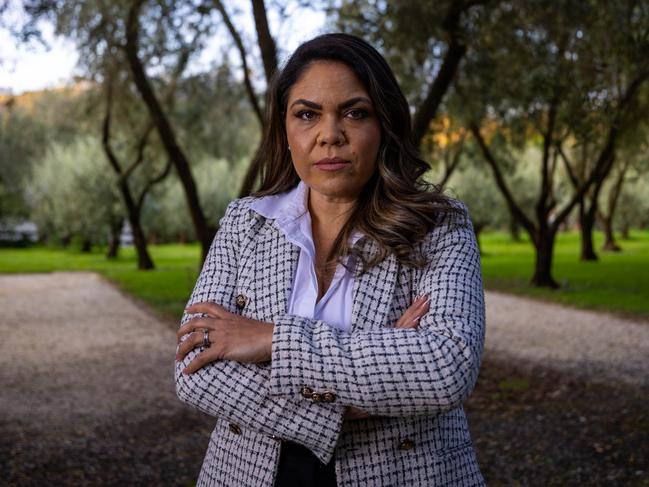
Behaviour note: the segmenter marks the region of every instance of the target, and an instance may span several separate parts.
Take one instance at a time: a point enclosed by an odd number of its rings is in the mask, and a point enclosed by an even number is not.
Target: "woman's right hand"
[[[414,328],[419,324],[419,320],[429,311],[429,295],[422,295],[415,299],[413,303],[403,314],[397,322],[395,326],[397,328]],[[370,416],[368,413],[361,409],[350,405],[345,412],[344,419],[351,420],[360,419],[364,419]]]

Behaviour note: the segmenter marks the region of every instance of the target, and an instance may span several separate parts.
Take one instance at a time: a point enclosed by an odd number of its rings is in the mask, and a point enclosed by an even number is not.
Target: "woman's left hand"
[[[177,336],[179,343],[182,336],[189,334],[191,335],[180,344],[175,360],[180,361],[193,349],[204,345],[204,330],[208,331],[210,346],[205,348],[182,372],[188,374],[192,373],[209,363],[218,360],[230,360],[247,363],[257,363],[271,360],[273,324],[262,322],[231,313],[221,306],[210,302],[202,302],[193,304],[184,310],[188,313],[202,313],[208,316],[193,318],[178,329]]]

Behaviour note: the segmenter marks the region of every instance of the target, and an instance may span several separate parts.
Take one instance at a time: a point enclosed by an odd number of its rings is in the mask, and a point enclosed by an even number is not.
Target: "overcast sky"
[[[0,90],[10,90],[13,94],[59,86],[69,83],[74,75],[78,56],[74,44],[62,38],[54,36],[52,25],[42,24],[44,37],[51,47],[49,50],[39,45],[28,46],[18,45],[7,30],[0,28]],[[299,8],[286,21],[279,25],[279,20],[273,12],[269,12],[269,21],[271,29],[278,41],[279,47],[287,52],[291,52],[302,42],[309,39],[322,32],[326,21],[323,13]],[[205,52],[196,59],[192,71],[200,71],[211,64],[217,57],[224,39],[229,42],[229,39],[221,34],[211,39]],[[252,15],[246,15],[245,11],[249,6],[249,2],[240,2],[245,14],[236,19],[243,23],[244,35],[254,39]],[[12,15],[20,16],[20,6],[10,0],[13,11]],[[234,63],[239,64],[238,58],[233,57]]]

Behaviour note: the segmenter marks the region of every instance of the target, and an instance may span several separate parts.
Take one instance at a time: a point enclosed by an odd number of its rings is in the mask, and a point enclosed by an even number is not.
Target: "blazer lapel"
[[[259,236],[254,254],[255,258],[254,282],[253,287],[256,314],[262,319],[270,320],[275,316],[286,313],[288,309],[288,302],[298,261],[300,251],[299,247],[288,241],[281,230],[274,225],[274,220],[267,220],[260,230]]]
[[[385,322],[392,303],[399,270],[398,259],[391,253],[388,257],[362,275],[358,275],[361,264],[360,260],[356,265],[356,277],[354,281],[352,293],[353,297],[351,332],[357,329],[366,329],[378,327],[386,327]],[[378,251],[376,243],[372,241],[370,245],[370,252]]]
[[[270,320],[277,315],[287,313],[288,303],[299,258],[300,248],[287,240],[282,231],[275,226],[274,220],[266,220],[259,233],[255,250],[253,280],[251,285],[253,300],[251,312],[262,320]],[[384,327],[392,302],[399,271],[398,260],[391,253],[388,257],[362,275],[358,275],[361,263],[357,262],[355,268],[355,276],[352,292],[353,300],[351,322],[351,330]],[[371,253],[377,251],[377,245],[373,241],[369,245]]]

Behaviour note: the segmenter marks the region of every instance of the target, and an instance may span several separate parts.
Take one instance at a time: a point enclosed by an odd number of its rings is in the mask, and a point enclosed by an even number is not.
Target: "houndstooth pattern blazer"
[[[225,360],[211,363],[190,376],[180,373],[199,351],[190,352],[175,368],[177,396],[183,401],[217,418],[197,484],[198,486],[273,487],[282,438],[306,445],[324,464],[334,458],[338,486],[484,486],[474,451],[462,405],[472,390],[478,375],[484,339],[485,313],[479,251],[465,204],[456,202],[463,214],[446,214],[419,245],[430,261],[423,270],[401,266],[393,255],[363,274],[356,274],[353,293],[352,328],[348,334],[321,321],[285,313],[300,250],[273,223],[249,208],[252,196],[232,201],[226,211],[188,304],[210,300],[242,315],[274,324],[271,363],[247,364]],[[414,330],[393,327],[418,294],[430,294],[430,309]],[[354,405],[373,415],[366,419],[342,421],[346,407]],[[358,242],[368,254],[377,251],[376,244],[362,237]],[[332,402],[316,401],[327,391]],[[192,316],[184,314],[181,325]],[[304,394],[305,387],[315,395]]]

